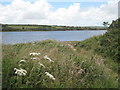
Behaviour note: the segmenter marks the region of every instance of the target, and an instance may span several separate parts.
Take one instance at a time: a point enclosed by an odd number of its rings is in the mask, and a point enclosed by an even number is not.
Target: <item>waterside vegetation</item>
[[[3,73],[3,82],[2,84],[3,88],[118,88],[119,84],[118,82],[119,78],[118,75],[119,67],[118,62],[119,64],[119,56],[120,54],[118,50],[120,47],[118,43],[118,37],[119,31],[120,33],[119,27],[116,27],[111,24],[108,31],[103,35],[95,36],[83,41],[64,42],[60,42],[53,40],[46,40],[38,42],[31,43],[27,43],[11,45],[3,45],[3,69],[2,67]],[[117,21],[113,21],[115,22],[119,21],[119,18]]]

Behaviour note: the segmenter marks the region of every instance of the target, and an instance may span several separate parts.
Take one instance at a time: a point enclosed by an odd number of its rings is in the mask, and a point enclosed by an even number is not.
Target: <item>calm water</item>
[[[44,40],[48,39],[52,39],[60,41],[81,41],[93,36],[103,34],[107,31],[105,30],[100,30],[94,31],[90,30],[88,31],[45,31],[41,32],[37,31],[30,31],[24,32],[26,31],[22,32],[1,32],[0,33],[2,33],[2,43],[5,44],[11,44],[22,43],[31,42]]]

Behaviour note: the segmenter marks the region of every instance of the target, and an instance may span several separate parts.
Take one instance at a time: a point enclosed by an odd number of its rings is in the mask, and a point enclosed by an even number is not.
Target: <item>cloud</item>
[[[111,0],[46,0],[49,2],[106,2]],[[0,0],[0,2],[12,2],[14,0]],[[24,0],[26,1],[35,2],[37,0]]]
[[[41,24],[58,25],[79,25],[77,26],[84,25],[102,25],[103,20],[104,21],[109,21],[110,23],[113,19],[117,19],[118,15],[118,9],[117,4],[118,0],[114,0],[108,1],[108,3],[107,4],[103,4],[99,7],[94,7],[84,8],[84,9],[80,7],[80,3],[74,3],[67,8],[60,8],[55,11],[52,11],[51,8],[53,8],[50,3],[47,2],[47,0],[38,0],[33,3],[27,0],[14,0],[8,5],[0,5],[0,12],[3,12],[1,13],[0,14],[0,23],[28,23]]]

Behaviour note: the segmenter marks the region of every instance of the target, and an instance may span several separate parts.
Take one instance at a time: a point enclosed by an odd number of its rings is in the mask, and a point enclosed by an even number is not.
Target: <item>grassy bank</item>
[[[114,71],[113,68],[116,69],[117,65],[116,63],[90,50],[89,51],[83,48],[78,48],[80,49],[74,47],[79,43],[77,42],[60,42],[51,40],[47,40],[39,42],[23,44],[9,45],[3,45],[3,84],[3,88],[45,88],[43,87],[52,88],[118,88],[118,77],[117,70]],[[18,68],[17,69],[21,68],[26,70],[27,74],[24,76],[20,76],[15,74],[14,68]],[[40,55],[36,56],[37,60],[32,60],[33,56],[28,55],[32,52],[36,52],[41,53]],[[45,72],[48,72],[54,76],[55,80],[53,80],[47,76],[46,76]],[[54,61],[55,62],[51,62],[43,58],[46,54],[50,59]],[[18,62],[22,59],[26,60],[26,62],[22,63]],[[41,63],[46,67],[41,66],[40,63]],[[111,67],[112,64],[112,69]]]

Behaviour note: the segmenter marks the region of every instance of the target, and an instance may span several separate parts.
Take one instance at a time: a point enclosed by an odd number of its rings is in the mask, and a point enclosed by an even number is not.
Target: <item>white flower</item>
[[[26,60],[21,60],[18,62],[23,63],[21,62],[26,62]]]
[[[19,64],[19,66],[22,66],[22,64]]]
[[[19,75],[20,76],[25,76],[27,72],[27,71],[21,68],[20,69],[14,68],[15,72],[15,74]]]
[[[44,59],[46,59],[50,61],[50,62],[54,62],[54,61],[50,59],[46,54],[44,57]]]
[[[43,67],[44,68],[46,67],[41,63],[39,61],[39,65]]]
[[[45,72],[46,75],[53,80],[55,80],[54,76],[49,73],[50,72]]]
[[[40,53],[36,53],[35,52],[28,54],[31,56],[36,56],[40,55]]]
[[[34,57],[30,59],[34,60],[38,60],[40,58]]]

